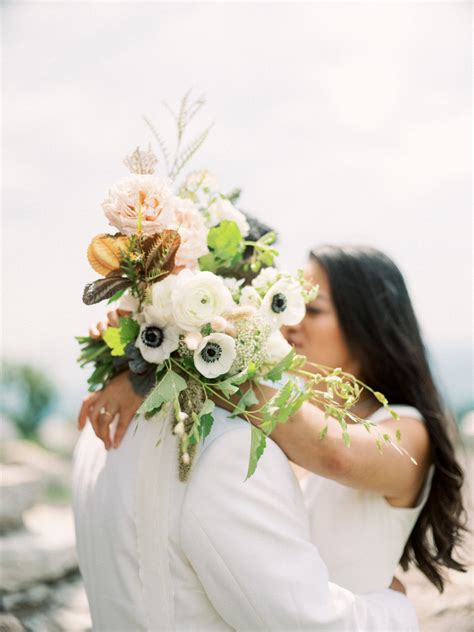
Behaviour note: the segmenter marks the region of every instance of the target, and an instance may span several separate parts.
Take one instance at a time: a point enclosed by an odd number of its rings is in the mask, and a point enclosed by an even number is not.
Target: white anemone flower
[[[178,276],[178,281],[172,293],[172,301],[173,319],[177,326],[187,332],[199,331],[202,326],[209,323],[217,316],[230,309],[235,305],[229,290],[225,285],[222,278],[208,271],[193,274],[188,270],[184,270]]]
[[[231,336],[221,333],[213,333],[208,336],[204,337],[194,353],[194,361],[196,369],[204,376],[208,378],[214,378],[227,373],[230,369],[236,357],[236,352],[235,341]]]
[[[302,293],[301,286],[296,282],[289,279],[282,278],[275,283],[267,292],[264,296],[260,310],[260,314],[277,330],[284,325],[296,325],[302,320],[305,314],[305,302]]]
[[[145,322],[141,324],[140,331],[134,346],[139,348],[143,357],[148,363],[159,364],[169,358],[172,352],[178,349],[179,343],[179,330],[165,321],[149,313],[145,314]]]

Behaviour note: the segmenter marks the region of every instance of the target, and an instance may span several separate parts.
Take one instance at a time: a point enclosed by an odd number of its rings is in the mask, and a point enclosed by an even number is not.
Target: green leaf
[[[119,327],[108,327],[104,332],[102,337],[107,345],[112,351],[111,356],[120,356],[124,355],[127,344],[136,339],[140,330],[140,326],[133,318],[127,317],[119,317]]]
[[[247,470],[246,480],[251,477],[254,473],[256,469],[258,462],[262,455],[266,446],[266,437],[264,433],[258,428],[252,425],[251,428],[251,442],[249,462],[248,471]]]
[[[267,403],[262,411],[264,419],[260,427],[267,434],[271,434],[279,422],[283,422],[287,420],[291,413],[292,409],[292,404],[290,399],[293,389],[298,386],[292,381],[288,380]]]
[[[187,387],[186,381],[179,375],[171,369],[169,369],[157,385],[156,385],[137,411],[138,414],[150,412],[155,409],[160,409],[163,403],[173,401],[181,391],[185,390]]]
[[[206,399],[199,413],[199,416],[201,416],[212,413],[214,411],[215,407],[215,403],[210,399]]]
[[[111,303],[116,301],[124,294],[126,290],[124,289],[122,289],[112,296],[107,302],[107,304],[111,304]]]
[[[396,438],[397,442],[400,442],[401,440],[401,433],[400,429],[397,429],[396,432]]]
[[[212,252],[204,255],[199,258],[199,265],[201,271],[207,271],[214,272],[218,269],[218,264]]]
[[[328,424],[326,424],[321,431],[319,435],[319,439],[321,440],[324,439],[327,434],[328,430]]]
[[[247,379],[247,371],[245,370],[230,377],[225,380],[218,382],[214,384],[214,388],[220,390],[225,396],[229,398],[233,395],[239,390],[238,387],[241,384]]]
[[[206,399],[200,411],[199,416],[200,420],[199,427],[200,438],[203,440],[208,436],[212,428],[214,420],[213,413],[215,408],[215,404],[211,399]]]
[[[253,405],[260,403],[252,388],[249,388],[242,396],[239,401],[234,411],[231,416],[233,418],[239,416],[240,413],[246,410]]]
[[[342,435],[343,441],[346,447],[350,447],[351,442],[349,433],[346,431],[344,431]]]
[[[388,404],[388,401],[385,396],[381,393],[376,391],[376,392],[373,393],[376,399],[385,406],[386,405]]]
[[[279,381],[282,377],[283,373],[289,369],[292,365],[294,359],[296,355],[296,351],[293,349],[278,363],[265,375],[265,379],[267,379],[273,382]]]
[[[235,221],[224,220],[218,226],[211,228],[208,234],[208,246],[215,259],[217,264],[228,265],[234,265],[240,260],[244,246],[242,236],[239,227]]]
[[[204,440],[209,434],[211,430],[213,425],[214,419],[213,415],[210,413],[200,416],[200,431],[201,439]]]

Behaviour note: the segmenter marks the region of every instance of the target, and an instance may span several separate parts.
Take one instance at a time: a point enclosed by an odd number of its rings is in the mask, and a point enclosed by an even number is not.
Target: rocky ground
[[[0,483],[0,546],[1,564],[0,587],[0,632],[85,632],[92,629],[86,597],[77,565],[71,509],[68,503],[68,492],[70,481],[70,461],[53,455],[32,444],[12,441],[3,445],[1,450],[2,472]],[[407,588],[408,595],[418,613],[422,632],[472,632],[474,628],[474,568],[471,564],[468,574],[449,573],[449,583],[441,596],[417,570],[410,570],[407,574],[397,573]],[[463,457],[467,474],[466,498],[472,523],[474,512],[472,489],[474,454],[472,447]],[[465,552],[473,562],[472,539]]]

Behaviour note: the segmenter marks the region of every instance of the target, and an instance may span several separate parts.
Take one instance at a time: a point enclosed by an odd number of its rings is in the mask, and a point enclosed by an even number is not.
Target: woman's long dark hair
[[[461,544],[465,525],[465,513],[462,497],[463,472],[456,459],[454,449],[455,425],[445,410],[432,376],[418,324],[402,274],[390,258],[374,248],[354,246],[323,246],[310,252],[310,258],[322,266],[328,276],[333,301],[346,342],[362,367],[363,375],[358,376],[376,390],[382,392],[392,404],[405,404],[417,408],[425,420],[431,443],[432,456],[435,467],[430,494],[405,547],[400,563],[405,571],[412,561],[442,593],[444,586],[443,567],[465,572],[464,564],[453,558],[454,549]]]

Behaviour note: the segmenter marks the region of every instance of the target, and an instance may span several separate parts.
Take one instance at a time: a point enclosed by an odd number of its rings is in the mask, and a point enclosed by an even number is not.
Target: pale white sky
[[[176,103],[189,86],[206,95],[209,103],[201,123],[216,122],[208,142],[191,166],[209,168],[217,174],[225,189],[243,187],[242,205],[280,230],[283,265],[298,266],[311,245],[324,242],[361,242],[377,246],[392,256],[404,272],[428,343],[438,348],[465,349],[469,346],[472,317],[471,288],[471,101],[470,4],[462,2],[254,3],[3,2],[3,269],[2,298],[4,355],[34,361],[48,368],[66,390],[79,391],[86,377],[74,365],[77,349],[73,336],[82,333],[103,311],[103,306],[87,307],[81,303],[83,285],[96,277],[84,255],[92,235],[109,230],[99,206],[109,186],[126,172],[121,158],[138,144],[147,144],[151,137],[141,117],[145,113],[169,134],[172,125],[160,101]]]

